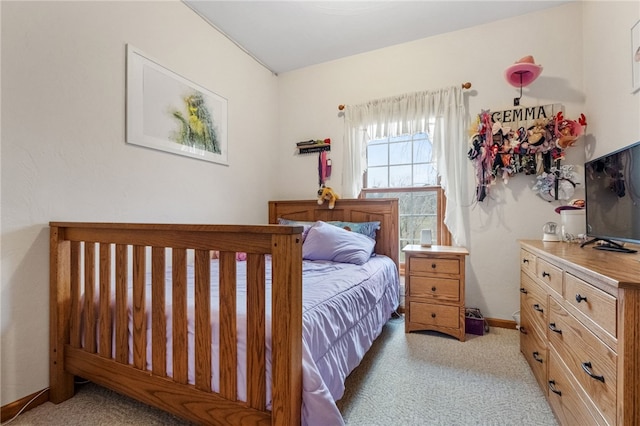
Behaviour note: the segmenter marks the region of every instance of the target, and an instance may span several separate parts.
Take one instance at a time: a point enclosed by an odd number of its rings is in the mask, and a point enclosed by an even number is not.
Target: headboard
[[[389,257],[399,266],[399,231],[398,198],[378,198],[376,199],[337,199],[334,209],[329,209],[327,203],[319,205],[317,200],[299,200],[269,201],[269,224],[277,224],[277,218],[282,218],[303,221],[343,221],[358,222],[381,221],[380,231],[377,231],[375,252]]]

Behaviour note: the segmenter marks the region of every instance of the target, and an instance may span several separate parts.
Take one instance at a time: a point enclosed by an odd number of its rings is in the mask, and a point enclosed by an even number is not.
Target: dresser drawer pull
[[[436,287],[434,286],[430,289],[434,292],[436,291]]]
[[[587,297],[585,296],[581,296],[578,292],[575,297],[577,303],[581,303],[583,301],[587,301]]]
[[[550,323],[549,325],[549,329],[554,332],[560,334],[562,334],[562,330],[557,328],[555,323]]]
[[[539,356],[539,352],[535,351],[532,354],[534,360],[540,363],[543,363],[543,359]]]
[[[538,311],[539,312],[543,313],[544,311],[540,306],[539,304],[533,304],[532,306],[534,310]]]
[[[529,259],[525,259],[527,258],[523,259],[523,263],[527,264],[528,262],[529,264]]]
[[[542,273],[542,277],[545,278],[545,277],[549,277],[551,276],[548,272],[544,271]]]
[[[555,381],[553,380],[549,380],[548,382],[549,388],[552,392],[560,396],[562,395],[562,392],[556,389],[555,386]]]
[[[521,289],[520,287],[520,292],[524,294],[528,294],[528,292],[523,286]]]
[[[436,313],[431,313],[431,317],[434,318],[436,317]]]
[[[435,263],[432,263],[431,266],[434,270],[437,266]]]
[[[520,333],[526,335],[528,334],[527,329],[526,331],[525,327],[521,326],[519,328]]]
[[[604,376],[598,375],[593,374],[592,370],[592,366],[591,362],[583,362],[581,365],[583,370],[592,378],[596,380],[600,381],[604,383],[605,381]]]

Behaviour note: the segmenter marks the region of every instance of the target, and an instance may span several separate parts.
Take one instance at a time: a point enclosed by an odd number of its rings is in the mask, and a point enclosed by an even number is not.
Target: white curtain
[[[422,132],[429,133],[433,143],[433,156],[447,200],[444,220],[456,245],[467,246],[467,209],[463,209],[468,191],[466,155],[467,147],[467,115],[465,107],[462,87],[455,86],[434,91],[425,91],[371,101],[364,104],[345,107],[345,155],[343,163],[343,192],[346,198],[356,198],[362,189],[363,175],[366,170],[366,145],[368,140]],[[429,128],[430,121],[435,121],[435,127],[432,133]]]

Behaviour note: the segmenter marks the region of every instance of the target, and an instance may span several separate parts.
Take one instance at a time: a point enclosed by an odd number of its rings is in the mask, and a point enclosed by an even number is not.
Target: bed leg
[[[74,376],[65,372],[64,365],[64,345],[69,342],[70,294],[70,241],[62,241],[61,229],[57,227],[51,227],[50,232],[50,385],[49,398],[51,402],[60,403],[74,395]]]

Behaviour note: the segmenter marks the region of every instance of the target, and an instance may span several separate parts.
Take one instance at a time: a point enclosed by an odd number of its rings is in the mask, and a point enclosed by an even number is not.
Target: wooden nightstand
[[[467,250],[461,247],[439,246],[423,247],[419,245],[408,245],[403,248],[405,255],[405,332],[420,330],[432,330],[447,334],[457,338],[461,341],[465,341],[465,258],[468,254]]]

